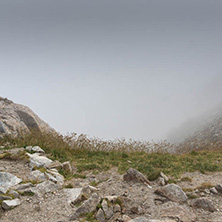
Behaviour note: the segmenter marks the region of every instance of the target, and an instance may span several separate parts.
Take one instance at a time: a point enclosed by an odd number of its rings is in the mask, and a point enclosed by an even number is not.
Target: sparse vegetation
[[[173,154],[166,151],[174,148],[173,146],[165,142],[159,144],[155,144],[144,142],[120,140],[112,141],[104,141],[94,138],[90,139],[84,135],[77,136],[76,134],[65,136],[55,133],[46,133],[34,132],[31,134],[25,134],[19,137],[13,138],[15,137],[6,136],[0,141],[0,145],[11,144],[10,147],[24,147],[28,145],[43,147],[50,158],[60,160],[61,162],[69,160],[77,167],[78,173],[74,175],[63,170],[59,172],[67,178],[76,177],[82,177],[80,173],[87,171],[105,171],[113,167],[118,167],[119,173],[124,173],[128,168],[132,167],[138,170],[147,176],[151,180],[156,179],[161,171],[178,179],[184,172],[189,172],[200,171],[200,173],[222,171],[222,149],[211,150],[193,151],[189,153],[181,154]],[[1,158],[22,158],[26,156],[22,154],[17,157],[12,157],[11,155],[1,154]]]

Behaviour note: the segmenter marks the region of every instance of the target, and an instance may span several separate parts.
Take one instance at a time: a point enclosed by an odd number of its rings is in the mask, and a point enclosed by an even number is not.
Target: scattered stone
[[[139,217],[137,217],[133,219],[129,220],[129,222],[150,222],[150,219],[143,216]]]
[[[38,170],[35,170],[31,172],[30,179],[31,180],[38,182],[41,182],[46,181],[46,177],[44,173],[43,173]]]
[[[193,202],[192,206],[195,207],[199,208],[212,212],[216,211],[216,209],[212,201],[208,199],[204,198],[197,198],[199,199],[195,199]]]
[[[48,181],[44,181],[46,182],[43,182],[37,185],[36,187],[32,188],[31,187],[31,191],[35,193],[39,196],[41,196],[50,192],[53,192],[59,189],[60,187],[61,189],[61,185],[53,183],[54,182]]]
[[[123,219],[121,217],[121,213],[119,212],[115,213],[107,222],[117,222],[115,221],[123,222]]]
[[[78,218],[78,216],[82,214],[91,212],[95,210],[96,208],[96,207],[100,201],[100,199],[101,199],[97,193],[94,193],[88,200],[84,201],[82,205],[78,208],[77,209],[74,214],[73,213],[70,217],[70,220],[74,220]]]
[[[10,200],[4,200],[2,203],[2,208],[5,210],[9,210],[21,204],[21,200],[17,198],[16,199]]]
[[[31,151],[38,153],[45,153],[45,151],[41,148],[39,146],[35,146],[31,148]]]
[[[109,219],[113,216],[114,212],[113,211],[113,207],[112,206],[108,206],[108,204],[106,200],[105,199],[103,200],[101,206],[102,204],[102,208],[105,214],[105,218],[108,219]]]
[[[119,204],[115,204],[114,208],[112,209],[114,209],[114,213],[119,212],[121,212],[121,206]]]
[[[48,170],[47,172],[53,176],[56,180],[56,184],[57,183],[61,185],[63,185],[64,181],[64,179],[63,175],[59,174],[59,173],[52,170]],[[52,180],[53,180],[52,177],[51,177],[48,175]]]
[[[125,215],[122,215],[123,222],[127,222],[131,220],[131,218],[129,216],[124,214]]]
[[[64,194],[67,196],[67,200],[69,204],[74,201],[78,198],[82,191],[82,188],[65,188],[67,189],[63,189]]]
[[[12,198],[12,197],[5,195],[0,194],[0,201],[7,200],[11,200]]]
[[[10,173],[6,172],[0,172],[0,195],[1,193],[5,194],[9,188],[18,184],[21,182],[22,182],[22,180],[14,175]]]
[[[176,221],[189,222],[194,222],[198,219],[197,218],[193,211],[189,209],[189,210],[184,207],[174,206],[176,207],[170,207],[165,209],[161,211],[161,217],[165,218],[165,217],[173,219]]]
[[[89,197],[94,193],[98,191],[98,189],[92,186],[88,185],[87,185],[82,188],[82,192],[85,196]]]
[[[210,190],[209,189],[205,189],[204,191],[206,194],[210,194]]]
[[[8,188],[6,187],[0,187],[0,194],[6,194],[8,190]]]
[[[19,198],[20,196],[18,192],[14,190],[10,190],[8,193],[8,194],[13,196],[15,198]]]
[[[217,191],[217,192],[222,194],[222,186],[220,185],[216,185],[215,188]]]
[[[150,185],[151,185],[150,183],[143,174],[136,170],[136,169],[131,168],[129,169],[128,169],[126,173],[123,176],[123,180],[127,182],[140,183],[144,183]]]
[[[62,168],[62,164],[58,161],[56,160],[54,161],[46,167],[49,169],[61,169]]]
[[[164,186],[166,184],[164,178],[160,177],[159,176],[158,183],[160,186]]]
[[[218,194],[218,192],[215,187],[211,187],[213,188],[210,188],[210,192],[212,192],[214,194]]]
[[[96,219],[100,222],[105,222],[106,218],[105,220],[105,216],[103,210],[100,208],[96,214]]]
[[[187,200],[188,198],[186,194],[184,192],[178,185],[174,184],[169,184],[165,186],[160,188],[161,189],[157,189],[154,193],[165,197],[172,201],[177,202],[183,202]]]
[[[27,153],[27,154],[30,158],[30,164],[29,162],[30,167],[34,168],[35,167],[39,168],[42,167],[46,167],[50,165],[53,161],[50,159],[44,156],[39,156],[38,153],[34,153],[34,154]]]
[[[135,206],[130,209],[132,213],[134,213],[138,215],[143,213],[143,209],[139,206]]]
[[[69,161],[65,161],[67,162],[62,163],[62,168],[67,171],[71,173],[72,173],[72,169],[71,165]]]
[[[160,172],[160,175],[164,180],[166,184],[169,180],[169,178],[162,172]]]
[[[18,191],[20,191],[24,190],[28,188],[34,187],[34,185],[33,184],[29,182],[30,183],[26,183],[24,184],[18,185],[12,188]]]

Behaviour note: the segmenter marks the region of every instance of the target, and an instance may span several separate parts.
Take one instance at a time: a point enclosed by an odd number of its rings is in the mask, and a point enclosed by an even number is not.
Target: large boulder
[[[35,130],[43,132],[54,132],[54,129],[53,129],[46,123],[42,120],[29,108],[25,106],[18,104],[16,104],[9,100],[4,98],[0,97],[0,135],[3,134],[7,134],[16,136],[17,135],[22,132],[30,132],[31,130]]]

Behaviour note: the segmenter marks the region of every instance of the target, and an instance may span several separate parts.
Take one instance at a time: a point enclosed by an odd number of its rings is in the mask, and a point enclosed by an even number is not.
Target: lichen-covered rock
[[[177,202],[183,202],[187,200],[188,198],[187,196],[182,189],[178,185],[174,184],[169,184],[167,185],[162,187],[156,190],[155,193],[156,194],[163,196],[172,201]]]
[[[127,182],[140,183],[144,183],[150,185],[150,183],[144,175],[135,169],[131,168],[129,169],[128,169],[126,173],[123,176],[123,180]]]

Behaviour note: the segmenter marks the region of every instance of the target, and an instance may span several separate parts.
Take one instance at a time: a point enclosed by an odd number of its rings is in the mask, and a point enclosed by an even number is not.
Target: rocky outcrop
[[[8,134],[13,135],[18,135],[19,133],[26,132],[30,132],[31,130],[35,130],[43,132],[44,131],[49,132],[54,131],[49,125],[42,120],[29,108],[25,106],[18,104],[14,103],[11,101],[7,99],[0,97],[0,135]]]

